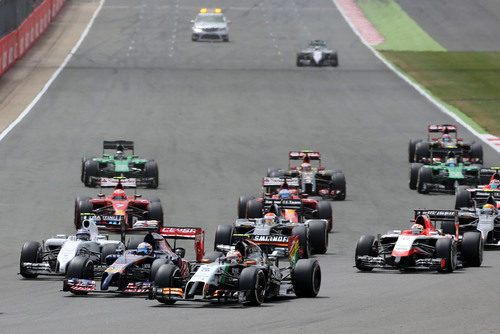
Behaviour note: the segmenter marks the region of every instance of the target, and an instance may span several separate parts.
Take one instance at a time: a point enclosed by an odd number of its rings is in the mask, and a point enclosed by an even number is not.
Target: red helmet
[[[274,225],[276,217],[276,214],[272,213],[268,213],[264,215],[264,221],[266,225]]]
[[[125,199],[126,197],[126,195],[123,189],[116,189],[113,193],[113,198],[116,199]]]
[[[301,166],[301,168],[302,170],[307,172],[311,171],[311,164],[309,163],[303,163]]]

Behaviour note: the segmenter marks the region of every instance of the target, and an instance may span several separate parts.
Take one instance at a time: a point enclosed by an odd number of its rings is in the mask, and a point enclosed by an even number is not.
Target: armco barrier
[[[66,0],[45,0],[42,4],[35,9],[17,29],[0,40],[0,76],[18,59],[20,59],[29,49],[34,43],[46,30],[50,24],[55,18],[60,11]]]

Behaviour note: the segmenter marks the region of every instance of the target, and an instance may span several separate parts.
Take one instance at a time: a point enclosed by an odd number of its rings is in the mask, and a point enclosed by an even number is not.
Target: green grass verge
[[[394,0],[355,0],[368,19],[382,35],[386,41],[374,47],[379,50],[412,51],[447,51],[443,47],[428,35],[415,21],[411,19],[401,7]]]
[[[500,136],[500,52],[417,52],[395,51],[380,51],[385,57],[438,98],[454,108],[449,108],[481,133],[485,131],[474,125],[471,118],[489,133]]]

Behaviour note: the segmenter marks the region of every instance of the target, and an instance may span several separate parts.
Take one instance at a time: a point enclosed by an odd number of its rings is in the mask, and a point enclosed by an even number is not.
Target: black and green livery
[[[127,180],[121,182],[125,184],[129,183],[133,186],[140,186],[150,188],[157,188],[159,183],[158,174],[158,167],[156,161],[149,159],[142,159],[134,154],[134,141],[118,140],[114,141],[103,141],[103,148],[102,157],[82,157],[81,180],[87,187],[106,186],[114,186],[113,177],[123,177]],[[105,153],[108,150],[115,150],[114,154]]]

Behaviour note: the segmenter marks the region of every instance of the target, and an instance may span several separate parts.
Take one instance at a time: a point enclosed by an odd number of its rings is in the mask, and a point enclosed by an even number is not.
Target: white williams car
[[[217,40],[227,42],[229,41],[229,30],[228,25],[231,21],[227,21],[225,17],[222,13],[221,9],[217,8],[213,10],[210,10],[206,8],[202,8],[199,13],[194,20],[190,21],[193,23],[192,30],[192,41],[203,41],[201,40],[215,41]]]
[[[338,67],[338,57],[337,52],[327,48],[325,41],[319,40],[310,41],[308,47],[297,54],[296,64],[298,67],[307,66],[329,66]]]

